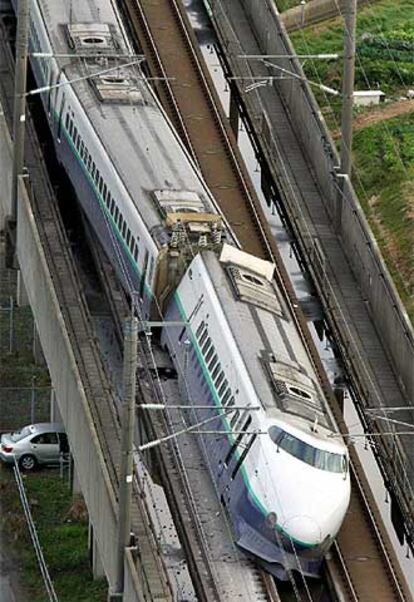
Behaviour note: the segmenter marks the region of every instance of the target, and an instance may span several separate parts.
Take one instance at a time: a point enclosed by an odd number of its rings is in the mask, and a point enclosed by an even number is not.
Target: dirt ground
[[[370,126],[382,121],[388,120],[400,115],[414,112],[414,100],[405,99],[397,101],[384,105],[379,105],[378,109],[373,109],[367,113],[364,113],[353,119],[353,128],[354,132]],[[340,131],[338,130],[332,133],[334,139],[340,138]]]

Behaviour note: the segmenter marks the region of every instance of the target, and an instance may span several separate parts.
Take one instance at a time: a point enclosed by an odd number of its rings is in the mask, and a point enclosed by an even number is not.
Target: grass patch
[[[299,4],[300,4],[300,0],[276,0],[276,6],[278,10],[280,13]]]
[[[89,566],[87,542],[88,534],[87,517],[78,511],[73,512],[73,499],[66,480],[60,478],[56,470],[44,470],[24,477],[24,483],[46,562],[59,600],[63,602],[105,602],[107,594],[107,584],[105,579],[93,580]],[[12,471],[1,465],[0,476],[0,496],[3,513],[2,526],[8,539],[16,541],[13,545],[17,552],[23,568],[23,583],[28,593],[31,602],[45,602],[45,592],[43,583],[33,550],[21,507]],[[79,507],[79,501],[75,506]]]
[[[357,31],[357,55],[355,74],[355,89],[366,89],[379,87],[388,95],[397,96],[408,87],[414,87],[414,53],[411,47],[414,28],[414,0],[384,0],[358,8]],[[343,48],[343,18],[336,18],[292,34],[291,39],[298,54],[341,53]],[[321,81],[325,84],[341,91],[342,71],[342,60],[329,62],[308,60],[303,67],[308,78],[315,81]],[[333,97],[326,97],[316,89],[316,95],[320,106],[331,104],[336,116],[340,113],[340,103]]]
[[[397,117],[388,121],[386,127],[380,122],[357,132],[354,137],[354,164],[356,168],[353,178],[354,185],[392,276],[413,323],[414,323],[414,256],[413,252],[414,242],[414,113]]]

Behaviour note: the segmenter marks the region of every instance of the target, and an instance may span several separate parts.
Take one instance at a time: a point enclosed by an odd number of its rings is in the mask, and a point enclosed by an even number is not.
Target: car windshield
[[[347,460],[345,455],[339,454],[316,448],[275,426],[269,428],[269,434],[273,442],[281,449],[312,466],[319,469],[331,472],[342,473],[347,472]]]
[[[31,431],[29,426],[27,426],[18,431],[13,432],[11,435],[12,440],[16,442],[17,442],[24,438],[30,434],[31,434]]]

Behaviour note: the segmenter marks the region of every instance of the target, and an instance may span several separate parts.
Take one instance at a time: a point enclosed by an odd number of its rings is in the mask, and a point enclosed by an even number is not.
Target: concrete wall
[[[414,331],[392,281],[351,185],[345,182],[344,201],[340,206],[341,216],[341,233],[342,243],[353,271],[358,276],[362,292],[366,298],[371,315],[408,399],[414,404]],[[328,214],[334,219],[338,194],[338,181],[336,174],[339,159],[331,137],[308,84],[304,81],[292,78],[283,80],[278,80],[277,84],[290,114],[292,124],[310,162],[323,197]],[[294,50],[285,32],[272,0],[241,0],[255,30],[257,39],[264,54],[294,54]],[[301,76],[305,77],[299,61],[293,58],[277,61],[280,66]]]
[[[0,103],[0,230],[4,230],[6,216],[11,214],[11,190],[12,168],[12,145],[11,140],[1,105]]]
[[[59,305],[28,199],[22,180],[19,187],[18,258],[40,336],[43,349],[49,368],[61,415],[69,436],[76,470],[93,525],[94,532],[104,570],[110,584],[114,583],[116,560],[116,536],[117,524],[116,515],[117,505],[114,493],[100,448],[97,434],[82,385],[64,321]],[[135,574],[127,576],[128,583],[138,583],[135,566],[128,563],[128,570]],[[128,595],[125,599],[132,602],[141,599],[131,586]]]

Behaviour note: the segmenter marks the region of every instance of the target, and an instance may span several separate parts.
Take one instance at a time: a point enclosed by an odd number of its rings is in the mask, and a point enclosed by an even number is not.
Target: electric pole
[[[30,0],[18,0],[17,7],[17,30],[16,41],[15,74],[14,106],[13,117],[13,132],[14,148],[12,182],[12,193],[11,218],[14,223],[17,219],[18,177],[22,172],[24,164],[24,151],[26,108],[26,93],[27,63],[29,28],[29,14],[30,10],[29,5]]]
[[[118,536],[117,559],[116,578],[114,594],[109,598],[112,600],[122,600],[124,588],[124,568],[125,548],[128,544],[130,533],[130,511],[133,475],[133,443],[135,408],[138,329],[138,320],[134,317],[125,319],[124,328],[123,390],[122,419],[121,461],[119,484],[118,515]]]
[[[357,0],[345,0],[344,11],[344,36],[342,98],[341,135],[340,160],[339,171],[337,175],[339,179],[338,186],[338,192],[336,197],[335,220],[334,218],[335,229],[339,232],[341,227],[343,200],[346,178],[351,178],[352,160],[352,127],[354,92],[355,52],[356,19],[357,9]]]
[[[340,170],[341,174],[345,174],[351,177],[352,161],[352,126],[354,91],[355,57],[355,51],[357,0],[346,0],[345,4],[344,23],[344,61],[343,70],[342,103],[341,136]]]

